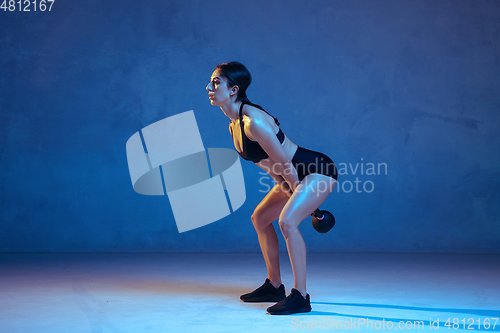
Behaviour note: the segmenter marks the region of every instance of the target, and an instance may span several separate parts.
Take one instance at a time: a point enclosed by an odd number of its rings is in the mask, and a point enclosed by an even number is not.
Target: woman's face
[[[210,82],[205,89],[209,92],[209,98],[212,105],[220,105],[222,104],[234,95],[233,89],[229,88],[228,85],[227,79],[226,79],[220,75],[219,70],[215,70],[212,75]]]

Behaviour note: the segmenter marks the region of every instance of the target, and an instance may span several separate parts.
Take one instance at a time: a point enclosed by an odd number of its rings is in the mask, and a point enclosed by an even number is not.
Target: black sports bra
[[[258,142],[250,140],[245,134],[244,129],[244,125],[242,119],[242,108],[244,104],[248,104],[258,108],[265,112],[274,118],[276,124],[279,126],[279,122],[278,119],[271,115],[261,107],[257,105],[244,101],[240,106],[239,112],[240,128],[241,133],[242,137],[242,153],[238,152],[243,159],[251,161],[257,163],[264,159],[269,158],[268,154],[264,151]],[[280,128],[278,134],[277,132],[277,137],[280,143],[283,143],[285,136]]]

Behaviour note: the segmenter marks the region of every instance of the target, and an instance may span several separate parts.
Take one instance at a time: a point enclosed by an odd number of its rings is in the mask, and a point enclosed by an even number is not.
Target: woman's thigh
[[[315,173],[313,173],[306,176],[301,183],[296,188],[294,192],[283,208],[279,216],[280,222],[287,224],[290,227],[297,227],[299,223],[314,212],[324,201],[333,190],[336,183],[336,180],[331,177]]]
[[[287,193],[282,190],[280,185],[276,184],[267,194],[264,198],[255,209],[252,217],[252,221],[256,229],[265,228],[279,217],[282,210],[289,198]]]

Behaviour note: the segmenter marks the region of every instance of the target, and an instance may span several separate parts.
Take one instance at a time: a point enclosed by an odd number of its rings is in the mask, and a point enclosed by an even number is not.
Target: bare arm
[[[269,156],[274,163],[272,167],[272,172],[268,172],[282,177],[289,189],[293,192],[299,183],[297,172],[291,161],[287,156],[282,146],[272,128],[268,123],[260,119],[252,119],[248,124],[246,133],[250,135],[252,139],[258,142],[262,148]]]
[[[284,179],[284,178],[271,172],[269,172],[270,175],[279,186],[280,184],[280,187],[282,191],[287,193],[287,194],[289,198],[292,194],[292,190],[291,192],[290,189],[287,183]]]

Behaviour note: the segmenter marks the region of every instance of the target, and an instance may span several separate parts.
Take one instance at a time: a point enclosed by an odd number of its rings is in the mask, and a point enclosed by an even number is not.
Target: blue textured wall
[[[412,0],[274,1],[138,1],[56,0],[51,12],[0,12],[0,251],[259,251],[258,242],[249,217],[264,195],[257,166],[243,161],[247,190],[247,203],[232,215],[200,229],[178,235],[167,197],[140,196],[132,190],[125,152],[125,143],[134,132],[162,118],[193,109],[206,147],[232,147],[227,120],[219,108],[210,106],[205,89],[215,64],[235,60],[245,63],[255,77],[248,96],[280,119],[284,132],[299,145],[326,153],[341,167],[340,185],[323,206],[336,214],[337,226],[327,235],[316,234],[307,219],[301,226],[309,251],[500,252],[500,2],[459,0],[419,1]],[[386,163],[388,174],[366,175],[371,163]]]

